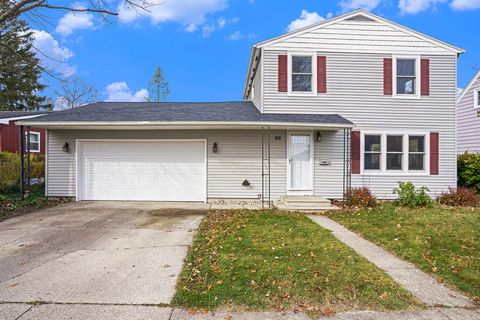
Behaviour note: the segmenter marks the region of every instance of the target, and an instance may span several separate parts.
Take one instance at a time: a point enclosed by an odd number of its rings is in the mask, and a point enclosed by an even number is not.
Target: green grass
[[[433,275],[439,280],[457,287],[475,300],[480,301],[480,208],[456,208],[438,207],[418,209],[399,208],[389,204],[381,206],[372,210],[363,210],[347,213],[338,212],[330,214],[330,217],[341,223],[351,230],[360,233],[366,238],[390,250],[400,257],[410,261],[423,270]]]
[[[338,241],[328,232],[303,215],[282,213],[269,211],[211,211],[203,221],[188,254],[184,268],[177,284],[177,292],[172,304],[184,307],[205,309],[224,308],[244,310],[297,310],[328,313],[332,309],[338,311],[357,309],[397,310],[417,306],[412,296],[400,287],[381,271]]]
[[[20,215],[26,213],[30,212],[33,210],[48,206],[48,201],[45,196],[45,192],[43,186],[33,186],[31,192],[27,192],[23,200],[20,197],[19,192],[11,192],[0,194],[0,222],[11,217]]]

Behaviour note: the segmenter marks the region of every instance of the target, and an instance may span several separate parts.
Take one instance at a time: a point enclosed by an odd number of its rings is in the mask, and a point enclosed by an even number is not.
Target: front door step
[[[331,201],[325,198],[318,196],[282,196],[280,200],[274,204],[277,208],[277,209],[289,211],[320,211],[333,210],[338,208],[331,204]]]

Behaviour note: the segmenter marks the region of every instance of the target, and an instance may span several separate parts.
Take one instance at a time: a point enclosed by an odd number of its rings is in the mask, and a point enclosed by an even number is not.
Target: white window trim
[[[307,52],[303,52],[288,52],[287,58],[288,72],[288,90],[287,94],[293,96],[302,96],[317,95],[317,60],[316,58],[318,53],[309,51]],[[311,91],[306,92],[296,91],[292,91],[292,56],[298,56],[311,57],[312,61],[312,74]]]
[[[480,88],[477,88],[473,90],[473,105],[474,109],[480,109],[480,106],[478,99],[479,101],[478,97],[480,90]]]
[[[421,99],[421,87],[420,89],[421,83],[421,64],[420,66],[421,56],[415,56],[393,55],[392,58],[392,76],[393,96],[394,98],[409,99]],[[412,60],[415,59],[415,66],[416,70],[415,75],[415,90],[416,90],[415,94],[397,94],[397,59],[408,59]]]
[[[30,152],[33,153],[39,153],[41,150],[41,136],[40,132],[30,131],[30,135],[36,135],[38,138],[38,149],[30,149]],[[28,131],[25,131],[25,135],[27,140],[26,139],[25,144],[28,142],[27,135],[28,135]],[[27,144],[26,147],[28,147]],[[31,142],[31,139],[30,140]]]
[[[419,131],[400,132],[398,131],[361,131],[361,153],[360,162],[361,174],[368,175],[429,175],[430,151],[430,142],[429,140],[430,136],[429,132]],[[364,170],[365,135],[381,135],[381,155],[380,170]],[[387,135],[403,135],[403,147],[402,170],[386,170],[387,158]],[[409,136],[424,136],[424,146],[425,150],[424,163],[424,170],[409,170]]]

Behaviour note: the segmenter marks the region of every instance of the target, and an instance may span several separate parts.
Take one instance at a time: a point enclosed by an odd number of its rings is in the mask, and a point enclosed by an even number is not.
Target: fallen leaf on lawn
[[[334,316],[336,313],[336,311],[332,308],[328,307],[322,310],[323,315],[327,316],[328,317]]]
[[[388,298],[389,297],[389,293],[386,291],[384,291],[380,296],[381,299],[384,300]]]
[[[222,284],[223,282],[223,280],[220,280],[216,281],[216,284]]]
[[[444,281],[444,279],[440,277],[441,278],[437,278],[437,282],[439,283],[443,283]]]
[[[431,268],[432,272],[436,273],[438,271],[436,266],[434,266]]]

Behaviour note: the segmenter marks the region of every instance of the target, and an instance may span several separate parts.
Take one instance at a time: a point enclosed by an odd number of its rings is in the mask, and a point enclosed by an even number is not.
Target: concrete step
[[[331,205],[325,205],[321,206],[317,205],[311,206],[312,205],[294,206],[288,205],[282,202],[276,202],[275,205],[277,209],[287,211],[293,211],[310,212],[314,212],[332,210],[338,209],[339,208]]]
[[[280,201],[281,201],[288,204],[297,204],[314,203],[329,204],[332,202],[331,201],[325,198],[317,196],[282,196]]]

